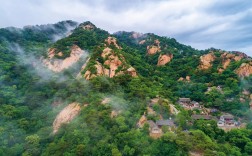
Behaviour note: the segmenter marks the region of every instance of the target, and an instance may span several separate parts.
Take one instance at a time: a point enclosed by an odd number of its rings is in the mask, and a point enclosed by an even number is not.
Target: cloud
[[[132,31],[136,31],[144,33],[151,32],[164,36],[173,37],[184,44],[188,44],[195,48],[204,49],[211,47],[219,48],[227,50],[242,50],[252,57],[252,32],[251,28],[252,4],[249,0],[228,0],[210,0],[206,1],[200,0],[158,0],[154,1],[148,0],[113,0],[109,1],[101,0],[95,0],[91,1],[85,0],[56,0],[52,1],[46,0],[38,0],[34,1],[28,0],[21,1],[15,0],[1,2],[0,11],[0,27],[13,26],[17,26],[52,23],[68,19],[74,20],[81,22],[89,20],[101,28],[107,30],[112,33],[121,30]]]

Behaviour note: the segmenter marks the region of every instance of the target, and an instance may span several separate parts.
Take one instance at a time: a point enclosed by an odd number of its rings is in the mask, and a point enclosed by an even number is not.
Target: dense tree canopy
[[[232,61],[225,71],[220,74],[217,69],[221,64],[221,50],[214,49],[200,50],[179,43],[173,38],[162,37],[152,34],[145,34],[136,39],[132,37],[133,32],[122,32],[111,34],[94,26],[94,29],[84,29],[72,21],[65,21],[52,25],[32,26],[21,29],[9,28],[0,29],[0,145],[0,155],[46,155],[111,155],[115,156],[146,155],[186,155],[190,152],[194,152],[209,155],[252,155],[252,137],[251,122],[246,128],[233,130],[226,132],[218,128],[216,120],[191,120],[192,111],[183,110],[177,103],[178,97],[186,97],[198,102],[203,106],[231,113],[245,121],[251,119],[248,95],[243,94],[244,90],[252,93],[251,76],[240,79],[234,71],[247,59]],[[124,56],[126,62],[136,69],[138,76],[121,75],[111,78],[104,76],[98,76],[88,81],[83,78],[75,78],[84,62],[77,62],[81,65],[67,69],[60,73],[54,73],[43,67],[36,68],[33,62],[39,62],[43,57],[47,57],[47,48],[54,48],[64,53],[62,57],[58,55],[57,59],[64,59],[70,55],[70,49],[71,45],[77,45],[82,49],[89,51],[90,61],[87,66],[91,71],[96,61],[104,61],[100,55],[104,44],[104,40],[109,36],[115,36],[122,49],[118,50],[112,45],[110,46],[115,52]],[[137,128],[136,124],[141,116],[147,111],[146,108],[151,98],[159,97],[167,100],[160,101],[152,107],[165,118],[174,117],[177,129],[173,132],[166,130],[161,138],[155,140],[149,136],[149,128],[147,124],[142,128]],[[56,116],[70,102],[77,102],[81,104],[81,111],[70,123],[62,125],[57,133],[53,134],[52,125]],[[205,70],[199,70],[200,57],[212,51],[218,57],[213,63],[212,68]],[[146,47],[153,44],[154,40],[159,40],[161,49],[159,53],[152,55],[146,55]],[[158,57],[162,54],[173,54],[173,60],[164,66],[157,66]],[[170,114],[170,103],[181,111],[177,116]],[[105,97],[110,97],[113,101],[108,104],[101,104]],[[122,111],[115,117],[111,117],[111,111]],[[190,76],[190,80],[177,80]],[[149,116],[150,119],[156,120],[157,117]],[[143,45],[138,43],[145,39]],[[73,30],[68,32],[70,26]],[[220,117],[217,112],[215,117]],[[61,38],[56,40],[56,36]],[[221,86],[221,90],[216,87]],[[81,25],[92,23],[88,22]]]

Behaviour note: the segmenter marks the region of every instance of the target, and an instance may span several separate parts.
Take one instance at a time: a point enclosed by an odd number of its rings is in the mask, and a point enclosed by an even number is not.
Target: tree
[[[218,128],[216,121],[212,120],[207,121],[205,120],[198,120],[194,122],[194,126],[197,130],[198,129],[202,131],[207,135],[213,139],[216,139],[220,141],[224,141],[225,138],[224,137],[225,132],[221,129]]]
[[[26,144],[25,149],[26,149],[23,155],[27,155],[27,156],[31,155],[33,156],[40,155],[40,137],[36,134],[28,136],[25,138]]]
[[[252,142],[248,142],[245,147],[244,149],[247,154],[252,155]]]
[[[232,130],[227,133],[226,134],[226,140],[231,143],[231,144],[236,146],[242,150],[243,152],[245,147],[245,146],[248,142],[252,141],[248,138],[248,132],[247,130],[243,130],[236,129]],[[248,144],[248,147],[250,147],[250,144]]]
[[[112,156],[122,156],[122,155],[118,149],[116,148],[112,148]]]
[[[189,127],[188,122],[189,124],[190,119],[191,119],[187,111],[181,111],[176,117],[175,122],[183,129],[188,129]]]
[[[191,131],[192,135],[191,141],[192,143],[192,147],[194,151],[198,151],[199,149],[199,151],[203,150],[203,151],[207,149],[214,150],[218,149],[217,148],[217,144],[211,140],[211,138],[209,137],[203,132],[199,130],[194,130],[196,131]]]

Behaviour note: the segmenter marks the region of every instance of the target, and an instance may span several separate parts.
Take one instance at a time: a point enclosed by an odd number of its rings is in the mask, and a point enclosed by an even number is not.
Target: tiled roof
[[[159,126],[166,126],[164,125],[169,126],[175,126],[174,121],[172,120],[167,119],[169,120],[159,120],[155,123]]]

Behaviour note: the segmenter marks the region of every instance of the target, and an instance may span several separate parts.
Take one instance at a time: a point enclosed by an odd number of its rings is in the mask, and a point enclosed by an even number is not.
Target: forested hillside
[[[232,155],[236,156],[247,155],[252,155],[252,74],[252,59],[242,52],[234,51],[233,52],[212,48],[204,50],[198,50],[178,42],[173,38],[164,37],[149,33],[145,34],[121,31],[113,34],[99,28],[90,22],[79,23],[72,21],[63,21],[55,24],[28,26],[21,28],[0,28],[0,155],[9,156],[22,155],[27,156],[46,155],[111,155],[115,156],[146,155],[154,156],[169,155],[196,155],[219,156]]]

